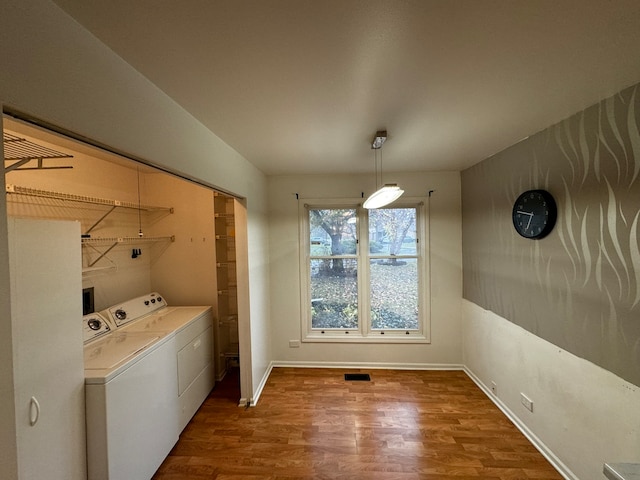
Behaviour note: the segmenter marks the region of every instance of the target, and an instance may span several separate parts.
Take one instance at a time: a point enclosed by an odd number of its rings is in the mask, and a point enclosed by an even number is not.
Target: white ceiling
[[[134,0],[55,0],[60,6],[195,117],[266,174],[372,173],[374,162],[370,144],[377,129],[387,129],[390,137],[384,148],[384,170],[407,171],[459,170],[474,164],[516,142],[640,80],[640,0]]]

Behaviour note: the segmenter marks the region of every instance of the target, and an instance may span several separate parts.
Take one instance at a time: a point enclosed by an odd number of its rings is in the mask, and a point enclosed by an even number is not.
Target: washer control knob
[[[150,302],[148,301],[150,300],[145,300],[144,303],[147,307],[148,306]]]
[[[151,303],[155,303],[156,301],[155,297],[154,299],[153,297],[151,300]]]
[[[157,299],[158,302],[162,302],[162,297],[158,296]]]
[[[92,318],[88,320],[87,324],[91,330],[95,331],[99,330],[102,324],[102,323],[99,319],[93,318]]]
[[[115,315],[117,319],[122,320],[126,319],[127,315],[125,311],[122,309],[118,309],[115,311]]]

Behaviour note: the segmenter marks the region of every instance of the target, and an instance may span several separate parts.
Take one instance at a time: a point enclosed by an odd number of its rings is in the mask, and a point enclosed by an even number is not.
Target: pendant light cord
[[[377,149],[373,148],[374,154],[374,192],[378,190],[378,164],[377,153]]]
[[[383,184],[382,179],[383,181],[382,174],[382,147],[374,148],[374,171],[375,187],[374,192],[381,188]],[[379,152],[379,161],[378,158],[378,150]],[[379,163],[379,168],[377,167]]]
[[[383,162],[382,149],[382,145],[379,150],[380,150],[380,178],[379,187],[377,188],[382,188],[383,184],[384,186],[383,179],[383,173],[382,175],[383,167]]]
[[[140,197],[140,180],[139,167],[137,167],[137,183],[138,205],[138,210],[139,230],[139,234],[138,232],[139,237],[143,237],[143,234],[141,224],[141,202]]]

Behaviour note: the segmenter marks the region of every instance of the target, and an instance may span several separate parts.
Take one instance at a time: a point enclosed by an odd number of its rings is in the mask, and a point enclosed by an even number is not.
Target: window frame
[[[430,300],[428,223],[426,203],[428,199],[421,197],[409,197],[398,200],[387,207],[391,209],[400,208],[416,208],[416,224],[417,246],[415,255],[399,255],[395,258],[415,258],[417,262],[418,278],[418,328],[414,330],[394,329],[388,330],[374,329],[371,324],[370,311],[370,265],[371,259],[388,257],[389,255],[371,254],[369,248],[369,217],[368,210],[364,209],[360,200],[346,199],[308,199],[301,203],[299,209],[300,313],[302,342],[357,343],[430,343]],[[311,307],[311,259],[321,257],[317,255],[311,255],[311,248],[309,211],[315,209],[356,209],[357,234],[356,251],[355,255],[330,256],[333,258],[357,258],[358,318],[358,328],[317,329],[312,328]]]

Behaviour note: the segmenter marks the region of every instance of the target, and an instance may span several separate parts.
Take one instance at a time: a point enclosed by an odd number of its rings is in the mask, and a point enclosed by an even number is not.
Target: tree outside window
[[[349,209],[309,209],[310,232],[311,292],[311,306],[312,328],[317,329],[354,329],[358,327],[358,309],[357,278],[358,264],[356,255],[357,249],[357,218],[355,208]]]
[[[327,335],[354,334],[358,336],[391,335],[397,339],[400,334],[407,336],[424,334],[424,262],[423,248],[420,243],[420,207],[414,205],[365,211],[357,207],[306,207],[306,262],[308,266],[306,305],[308,309],[310,335]]]

